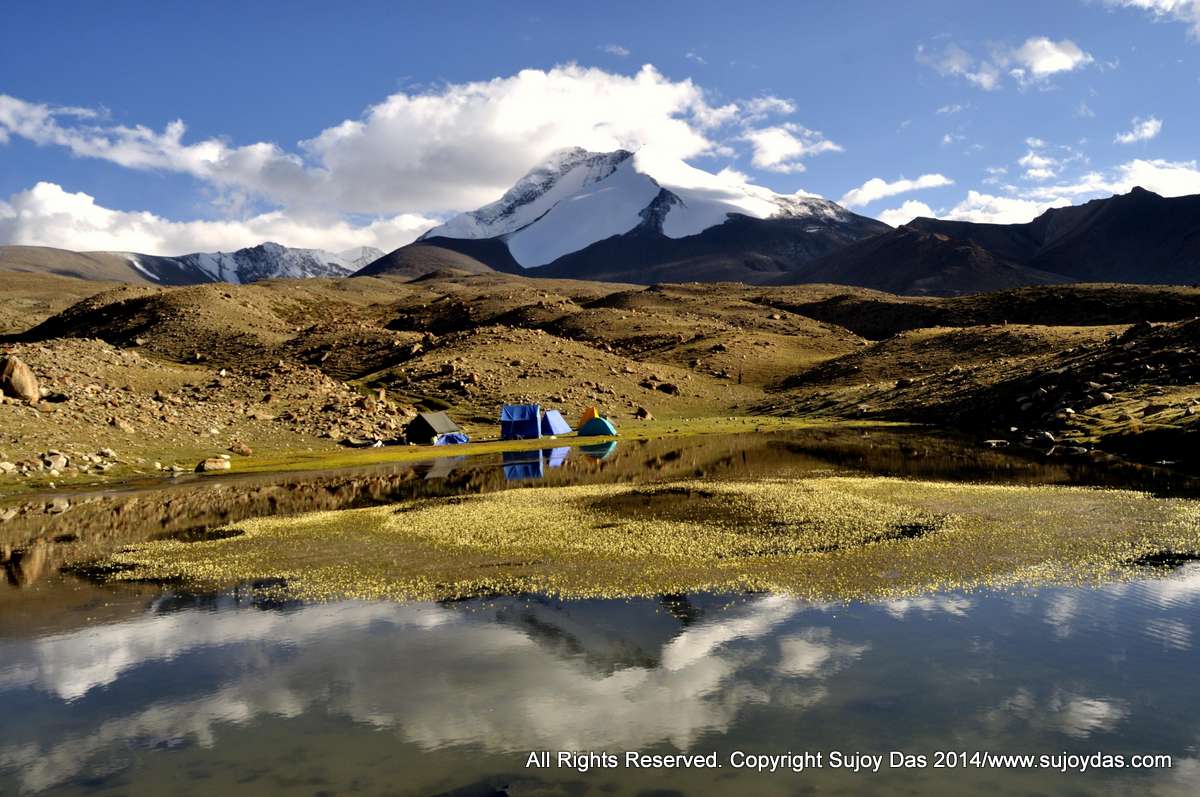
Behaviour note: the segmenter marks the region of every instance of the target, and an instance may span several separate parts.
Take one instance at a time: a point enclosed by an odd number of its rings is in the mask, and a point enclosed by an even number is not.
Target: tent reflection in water
[[[541,435],[541,410],[539,404],[511,404],[502,406],[500,416],[501,440],[538,439]]]
[[[557,468],[563,465],[570,452],[570,447],[563,446],[550,449],[543,450],[546,467],[551,468]]]
[[[546,436],[554,436],[568,434],[572,431],[572,429],[558,410],[549,409],[544,411],[541,422],[541,433]]]
[[[460,444],[469,442],[469,438],[453,420],[443,412],[421,413],[405,427],[404,434],[406,442],[416,444],[428,444],[439,445]]]
[[[432,461],[424,475],[423,479],[427,481],[446,478],[454,471],[457,466],[463,462],[466,458],[465,456],[458,456],[454,457],[440,457]]]
[[[544,472],[544,466],[541,449],[532,451],[510,452],[503,452],[503,469],[505,480],[511,481],[543,478]]]
[[[617,447],[617,441],[613,440],[602,443],[581,446],[580,451],[586,455],[595,459],[602,460],[606,459],[614,452]]]

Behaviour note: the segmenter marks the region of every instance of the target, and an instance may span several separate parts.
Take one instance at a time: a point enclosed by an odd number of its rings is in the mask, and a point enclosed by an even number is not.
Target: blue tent
[[[543,435],[552,436],[567,434],[573,431],[569,425],[558,410],[546,410],[543,414],[541,424],[541,431]]]
[[[539,404],[519,404],[517,405],[503,405],[500,415],[501,440],[533,439],[541,437],[541,412]]]
[[[544,474],[542,455],[540,450],[520,452],[503,452],[503,468],[505,479],[509,481],[542,478]]]
[[[551,449],[547,449],[543,451],[544,456],[546,460],[546,466],[550,468],[558,468],[565,462],[570,452],[570,448],[565,446]]]
[[[600,436],[617,436],[617,431],[611,422],[603,418],[593,418],[585,423],[578,431],[579,437]]]
[[[450,432],[452,433],[441,434],[436,437],[433,442],[434,446],[447,445],[464,444],[469,442],[469,437],[465,433],[459,432]]]

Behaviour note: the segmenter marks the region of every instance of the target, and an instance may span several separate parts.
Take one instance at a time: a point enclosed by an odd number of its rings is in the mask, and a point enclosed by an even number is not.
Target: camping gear
[[[542,416],[541,427],[542,434],[548,436],[553,436],[565,434],[569,434],[572,430],[559,411],[550,409],[552,410],[545,410]]]
[[[615,436],[618,434],[616,429],[610,421],[605,418],[593,418],[582,425],[578,431],[578,436],[582,437],[597,436]]]
[[[535,439],[541,437],[541,410],[538,404],[503,405],[500,415],[501,440]]]
[[[547,468],[559,468],[565,461],[570,453],[570,448],[565,446],[551,449],[545,449],[543,452]]]
[[[459,438],[448,442],[457,443],[465,443],[468,439],[459,426],[443,412],[428,412],[420,414],[404,428],[404,433],[407,443],[424,444],[447,444],[438,442],[441,437],[453,435]]]
[[[450,432],[452,433],[441,434],[436,437],[433,444],[438,446],[443,445],[448,445],[465,444],[469,442],[469,437],[465,433],[459,432]]]
[[[581,446],[579,450],[586,455],[595,459],[601,460],[606,459],[614,452],[617,447],[617,441],[613,440],[602,443]]]
[[[542,453],[539,449],[533,451],[511,452],[503,452],[503,470],[506,481],[510,481],[542,478],[544,474]]]
[[[594,418],[601,418],[598,408],[594,406],[592,406],[585,409],[580,416],[579,425],[581,427]]]

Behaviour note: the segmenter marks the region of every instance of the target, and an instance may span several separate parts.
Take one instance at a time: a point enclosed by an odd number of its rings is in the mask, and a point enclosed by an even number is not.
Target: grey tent
[[[461,434],[461,429],[443,412],[433,412],[429,413],[421,413],[404,428],[406,442],[420,444],[436,444],[443,435]]]

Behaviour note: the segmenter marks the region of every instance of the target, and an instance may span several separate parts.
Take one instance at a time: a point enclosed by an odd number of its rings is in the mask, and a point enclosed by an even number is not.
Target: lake
[[[65,512],[40,497],[25,499],[3,533],[41,539],[10,557],[0,611],[0,793],[25,794],[662,794],[1193,794],[1200,786],[1200,691],[1195,689],[1200,563],[1169,557],[1105,583],[1017,583],[1001,588],[907,590],[902,596],[816,600],[768,591],[709,591],[582,599],[527,592],[432,600],[301,600],[250,579],[211,588],[165,581],[113,581],[78,566],[80,561],[130,544],[221,545],[214,531],[234,523],[316,510],[373,511],[411,501],[499,494],[532,486],[641,485],[659,482],[882,477],[949,485],[1087,486],[1086,495],[1133,488],[1161,501],[1190,502],[1197,485],[1187,474],[1108,463],[1034,460],[904,430],[831,430],[618,443],[612,450],[560,450],[324,473],[180,480],[74,494]],[[716,769],[633,767],[629,756],[711,755]],[[921,544],[908,538],[872,543],[872,548]]]

